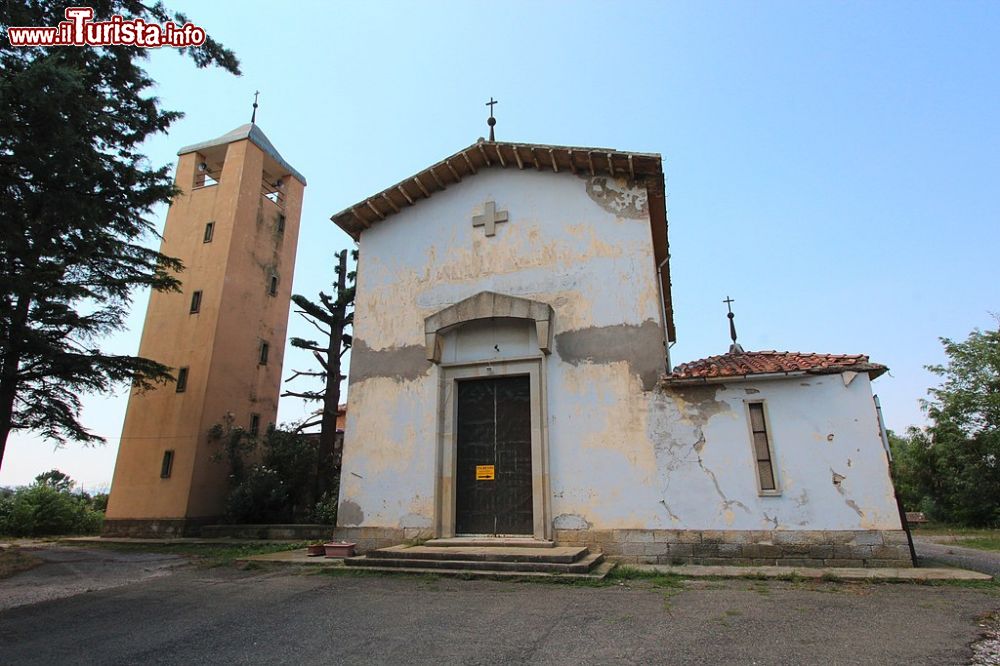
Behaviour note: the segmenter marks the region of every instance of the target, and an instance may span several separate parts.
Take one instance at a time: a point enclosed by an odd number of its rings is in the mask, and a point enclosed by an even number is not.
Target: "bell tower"
[[[124,423],[104,528],[104,535],[137,536],[181,536],[223,515],[229,469],[226,463],[213,461],[219,445],[208,441],[208,429],[231,418],[232,425],[263,434],[276,417],[294,264],[305,178],[283,159],[258,126],[253,121],[218,138],[180,149],[175,181],[180,192],[169,208],[160,252],[183,260],[181,292],[153,292],[149,300],[138,354],[170,366],[177,381],[144,393],[131,392]]]

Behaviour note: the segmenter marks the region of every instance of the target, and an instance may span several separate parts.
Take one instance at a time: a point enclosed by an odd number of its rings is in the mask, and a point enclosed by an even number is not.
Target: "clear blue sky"
[[[332,281],[332,255],[350,242],[328,219],[330,215],[466,146],[487,132],[485,100],[495,96],[498,140],[598,146],[663,154],[667,180],[674,301],[679,341],[672,352],[675,363],[726,351],[728,336],[723,297],[732,295],[744,348],[867,354],[892,369],[874,384],[893,430],[923,422],[918,401],[936,381],[922,366],[944,360],[938,336],[964,338],[974,327],[995,327],[990,311],[1000,311],[1000,197],[1000,2],[923,3],[491,2],[301,3],[169,0],[242,59],[243,77],[199,69],[164,48],[148,64],[164,106],[188,115],[146,146],[153,164],[173,163],[178,147],[217,136],[248,121],[253,91],[261,90],[258,123],[286,159],[308,177],[294,287],[296,293],[313,294]],[[23,434],[12,439],[0,476],[0,484],[22,484],[56,466],[91,487],[110,484],[125,402],[123,389],[118,397],[87,397],[84,420],[110,442],[97,450],[74,445],[55,452],[51,444]],[[137,298],[130,331],[107,342],[116,352],[136,352],[147,296]],[[279,419],[290,420],[305,414],[300,401],[284,401]],[[289,353],[284,373],[309,361]],[[293,320],[290,334],[309,334]]]

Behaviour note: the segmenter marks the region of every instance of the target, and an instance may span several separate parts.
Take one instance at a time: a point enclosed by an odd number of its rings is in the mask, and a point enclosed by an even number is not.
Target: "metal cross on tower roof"
[[[494,100],[491,95],[490,101],[485,104],[490,107],[490,115],[487,121],[490,128],[490,135],[489,139],[491,143],[495,141],[494,131],[494,127],[496,123],[496,120],[493,115],[493,106],[499,102]]]
[[[734,322],[734,313],[732,312],[731,305],[735,301],[728,296],[723,302],[727,305],[728,312],[727,316],[729,320],[730,332],[732,343],[730,347],[729,353],[743,353],[743,349],[737,342],[737,335]]]
[[[255,95],[251,120],[251,124],[254,124],[255,122],[256,111],[258,107],[258,101],[259,91],[255,91]]]

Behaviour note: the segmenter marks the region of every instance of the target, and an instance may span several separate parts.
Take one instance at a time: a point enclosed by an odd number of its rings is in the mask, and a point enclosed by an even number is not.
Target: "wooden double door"
[[[482,535],[530,535],[533,531],[531,422],[530,378],[525,375],[481,379],[459,380],[457,384],[457,412],[456,509],[455,530],[457,534]]]

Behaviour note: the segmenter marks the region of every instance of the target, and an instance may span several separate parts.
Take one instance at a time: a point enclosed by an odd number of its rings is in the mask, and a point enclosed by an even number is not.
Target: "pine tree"
[[[93,443],[103,441],[80,424],[80,394],[106,391],[118,383],[130,381],[143,390],[170,378],[169,369],[155,360],[110,353],[98,344],[104,335],[123,328],[135,288],[177,290],[180,284],[174,274],[182,269],[180,261],[143,246],[143,241],[156,234],[151,212],[156,205],[169,202],[175,192],[167,166],[152,167],[140,150],[144,139],[169,127],[182,114],[163,110],[149,91],[154,82],[142,67],[148,55],[145,49],[128,47],[10,47],[7,26],[54,26],[64,19],[65,3],[24,0],[0,4],[0,257],[0,463],[11,430],[32,430],[61,443],[70,440]],[[185,16],[169,13],[161,3],[145,4],[136,0],[98,0],[84,3],[95,8],[95,20],[107,20],[113,15],[142,19],[150,23],[187,23]],[[234,54],[210,38],[203,45],[185,50],[199,68],[214,64],[239,75],[239,63]]]
[[[294,371],[288,382],[301,376],[318,377],[322,383],[321,389],[300,392],[286,391],[282,396],[298,397],[310,401],[320,401],[322,406],[319,416],[300,425],[298,431],[319,425],[318,469],[316,498],[321,498],[332,486],[339,473],[340,455],[335,449],[337,415],[339,410],[341,380],[346,378],[342,373],[341,359],[351,346],[352,336],[344,331],[353,324],[353,306],[355,295],[355,272],[347,272],[347,249],[337,254],[335,297],[319,292],[319,304],[300,295],[292,295],[292,301],[300,308],[297,312],[323,334],[322,342],[294,337],[290,340],[292,346],[312,352],[320,367],[319,371]],[[352,259],[357,261],[357,251],[353,251]]]

